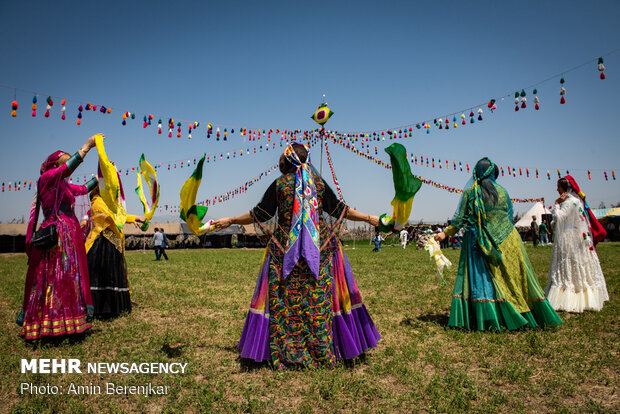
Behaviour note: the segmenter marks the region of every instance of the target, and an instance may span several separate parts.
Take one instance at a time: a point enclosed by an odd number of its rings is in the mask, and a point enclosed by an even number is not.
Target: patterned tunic
[[[300,259],[297,265],[286,279],[282,280],[282,266],[284,254],[279,246],[286,248],[293,211],[295,174],[285,174],[275,180],[266,192],[261,202],[252,211],[254,218],[261,222],[267,221],[277,213],[277,224],[274,236],[280,246],[272,240],[270,244],[271,259],[269,265],[269,331],[271,354],[274,366],[279,369],[289,366],[314,366],[335,364],[336,358],[333,345],[332,314],[332,285],[333,279],[330,267],[330,258],[333,253],[329,248],[321,252],[321,262],[318,281],[309,269],[304,259]],[[338,200],[331,189],[319,177],[315,177],[319,214],[324,211],[338,219],[346,206]],[[321,240],[321,246],[330,235],[330,231],[320,214],[319,225]]]

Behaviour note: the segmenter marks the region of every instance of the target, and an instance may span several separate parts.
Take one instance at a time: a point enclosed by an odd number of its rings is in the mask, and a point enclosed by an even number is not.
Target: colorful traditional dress
[[[106,318],[119,316],[122,312],[132,312],[126,263],[124,255],[125,251],[124,233],[115,223],[108,207],[99,195],[95,195],[91,202],[91,211],[92,229],[85,241],[90,279],[90,288],[96,317]],[[127,215],[126,222],[131,223],[135,221],[135,216]]]
[[[572,312],[582,312],[586,310],[601,310],[605,301],[609,300],[605,280],[595,248],[589,218],[583,201],[574,192],[568,191],[566,200],[560,204],[555,204],[553,211],[554,241],[547,285],[545,291],[550,303],[554,309]]]
[[[364,305],[346,256],[340,244],[321,213],[325,212],[335,219],[344,216],[348,207],[337,199],[332,190],[317,176],[313,176],[316,192],[318,219],[318,248],[317,274],[310,268],[307,257],[300,257],[288,275],[284,270],[287,262],[285,253],[302,233],[291,234],[289,230],[300,210],[296,195],[296,173],[289,173],[281,176],[273,182],[264,195],[261,203],[250,212],[257,223],[264,223],[277,214],[277,226],[265,252],[249,311],[238,346],[241,351],[241,357],[261,361],[271,360],[275,368],[281,369],[290,366],[306,366],[333,365],[338,358],[351,359],[376,346],[380,336]]]
[[[21,335],[28,340],[37,339],[43,336],[56,336],[66,334],[80,333],[90,328],[93,312],[83,235],[79,223],[74,214],[73,206],[76,195],[83,195],[96,186],[97,180],[93,179],[85,185],[75,185],[68,183],[66,179],[83,160],[77,152],[62,166],[56,167],[55,162],[63,153],[59,151],[50,156],[41,170],[42,174],[37,182],[37,194],[45,219],[41,225],[42,229],[55,223],[58,237],[58,244],[46,250],[39,250],[31,245],[32,233],[36,227],[38,216],[38,203],[33,202],[26,239],[27,254],[29,259],[22,307],[17,322],[22,328]]]
[[[510,330],[522,327],[555,326],[563,323],[545,297],[518,233],[512,224],[513,218],[512,202],[506,190],[495,182],[492,170],[478,179],[474,178],[474,184],[465,188],[459,207],[450,225],[445,232],[450,238],[462,227],[466,228],[461,250],[458,272],[453,293],[449,322],[449,326],[475,330],[500,330],[504,327]],[[495,203],[485,202],[481,194],[480,185],[482,179],[491,180],[498,196]]]

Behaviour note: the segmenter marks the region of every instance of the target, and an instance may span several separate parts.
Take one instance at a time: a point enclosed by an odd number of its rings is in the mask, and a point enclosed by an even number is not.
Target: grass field
[[[603,243],[599,250],[611,300],[602,311],[579,314],[559,313],[565,323],[553,330],[531,330],[508,333],[468,332],[446,328],[456,267],[446,272],[447,287],[440,286],[426,252],[386,246],[380,254],[372,253],[369,244],[357,242],[356,249],[346,249],[366,305],[383,339],[364,359],[330,368],[278,372],[266,367],[241,365],[236,347],[254,287],[262,250],[169,250],[170,261],[155,263],[153,252],[128,251],[127,258],[134,303],[133,313],[110,321],[97,321],[90,333],[81,339],[27,345],[18,335],[19,328],[14,321],[22,299],[26,265],[26,255],[0,255],[0,375],[0,412],[281,412],[298,413],[321,412],[620,412],[619,383],[619,307],[620,243]],[[186,375],[20,374],[20,358],[79,358],[84,365],[88,362],[188,362]],[[129,385],[151,384],[169,386],[169,394],[161,396],[62,395],[44,396],[18,394],[22,381],[42,385],[103,385],[107,382]],[[543,288],[546,282],[551,248],[527,248]],[[447,250],[446,255],[456,264],[459,251]]]

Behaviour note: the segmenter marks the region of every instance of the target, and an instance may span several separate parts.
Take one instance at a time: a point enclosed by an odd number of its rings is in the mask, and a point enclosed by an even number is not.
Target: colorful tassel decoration
[[[46,102],[47,102],[46,111],[44,115],[47,118],[49,118],[50,114],[50,110],[54,103],[50,95],[47,99]]]
[[[65,103],[66,105],[66,99],[63,99],[61,102],[62,107],[61,110],[61,119],[64,120],[66,119],[65,113],[66,109]]]
[[[18,103],[15,99],[11,104],[11,115],[12,117],[16,117],[17,115]]]
[[[561,98],[560,102],[561,104],[565,104],[566,100],[565,101],[566,89],[562,86],[560,92]],[[565,84],[565,79],[562,77],[560,81],[561,85],[563,85]]]
[[[36,94],[33,98],[32,103],[33,101],[32,108],[32,117],[36,117],[37,103],[37,99]]]
[[[603,80],[606,78],[604,71],[606,69],[603,63],[604,61],[602,57],[599,57],[598,60],[598,69],[601,73],[600,74],[600,79]]]

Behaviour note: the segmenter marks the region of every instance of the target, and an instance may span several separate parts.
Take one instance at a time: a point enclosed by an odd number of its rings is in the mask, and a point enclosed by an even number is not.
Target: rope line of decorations
[[[272,134],[280,135],[282,142],[285,137],[296,139],[303,129],[274,128],[266,129],[227,125],[155,115],[151,112],[142,112],[142,127],[147,128],[157,121],[157,133],[161,135],[166,128],[169,139],[175,135],[180,139],[183,135],[183,130],[186,129],[188,140],[204,124],[207,138],[215,137],[215,141],[228,141],[228,135],[234,135],[236,130],[245,140],[254,141],[266,135],[270,140]],[[364,131],[335,131],[337,135],[377,140],[385,140],[386,133],[390,138],[394,135],[409,137],[413,136],[413,128],[430,133],[432,123],[438,129],[448,129],[475,123],[483,120],[484,105],[492,112],[497,108],[498,100],[492,97],[488,102],[479,103],[457,111],[453,111],[444,116],[430,117],[423,121],[417,121],[393,128]],[[60,101],[60,118],[66,120],[66,106],[68,102],[78,106],[75,109],[76,125],[80,125],[85,114],[90,111],[106,115],[114,112],[120,114],[122,126],[139,117],[136,112],[115,106],[91,104],[94,100],[73,99],[4,85],[0,87],[13,91],[10,115],[17,118],[19,107],[17,91],[33,95],[31,107],[32,118],[37,116],[39,98],[47,96],[44,117],[50,118],[55,101]],[[560,104],[564,104],[566,100],[565,75],[595,62],[601,80],[606,78],[603,58],[620,51],[620,48],[606,53],[597,58],[590,59],[580,64],[525,87],[517,89],[514,94],[515,111],[527,108],[527,91],[531,90],[535,111],[541,107],[537,87],[554,79],[560,77]],[[501,95],[497,98],[502,101],[513,94],[509,93]],[[306,136],[316,130],[307,130],[302,133]],[[325,118],[320,118],[326,121],[332,113]],[[321,125],[325,122],[317,122]]]
[[[240,185],[237,186],[228,191],[195,203],[197,204],[208,207],[229,201],[240,195],[248,192],[253,185],[279,169],[279,165],[273,165],[253,178]],[[157,211],[160,213],[180,213],[180,205],[165,204],[159,206]]]
[[[353,153],[382,167],[389,170],[392,168],[390,164],[375,157],[369,154],[365,154],[354,147],[348,147],[344,146],[337,140],[332,138],[332,142],[339,145]],[[461,194],[463,190],[459,188],[453,187],[443,184],[434,181],[414,174],[415,177],[420,179],[424,184],[453,193]],[[511,202],[522,203],[527,203],[543,201],[543,197],[538,198],[511,198]]]
[[[531,179],[544,179],[551,180],[553,174],[560,178],[563,170],[567,174],[575,170],[583,173],[590,182],[595,171],[606,181],[616,181],[615,170],[591,168],[552,169],[521,167],[515,167],[499,165],[501,177],[506,177]],[[410,163],[420,167],[452,171],[470,174],[470,163],[421,154],[409,154]],[[268,146],[251,148],[247,147],[244,153],[243,147],[238,152],[231,150],[224,153],[208,155],[206,161],[214,163],[233,158],[247,156],[268,151]],[[167,171],[174,172],[192,166],[196,166],[197,159],[182,158],[153,164],[158,172]],[[33,179],[15,180],[6,180],[2,181],[2,192],[15,192],[32,190]],[[332,177],[340,198],[342,199],[341,189],[333,168],[333,162],[326,140],[325,145],[328,163]],[[336,136],[332,135],[329,137],[344,148],[364,154],[363,151],[357,149],[349,143]],[[74,175],[69,178],[70,182],[78,184],[87,182],[95,174],[85,174],[83,175]],[[126,176],[136,171],[136,167],[129,168],[119,168],[119,172]],[[309,147],[318,144],[318,139],[313,135],[306,142]],[[366,156],[371,153],[366,147]],[[379,150],[375,146],[375,156]],[[275,148],[275,142],[271,148]]]
[[[268,152],[268,145],[262,146],[252,148],[248,147],[245,151],[242,147],[239,152],[231,150],[225,153],[207,155],[205,161],[215,163],[219,161],[228,160],[232,158],[247,156],[253,154],[262,153],[263,149]],[[197,164],[197,158],[192,159],[188,158],[183,158],[162,162],[154,163],[155,170],[159,173],[163,170],[174,172]],[[33,179],[25,179],[23,180],[2,180],[2,192],[11,192],[28,191],[32,190]],[[95,176],[95,174],[90,174],[78,175],[76,174],[69,177],[69,182],[78,184],[87,182],[90,178]],[[119,167],[118,170],[121,175],[124,171],[126,176],[135,172],[138,167],[124,168]],[[311,137],[304,142],[311,147],[318,143],[318,138]],[[275,148],[275,141],[271,149]],[[37,179],[34,179],[35,184]]]
[[[333,167],[333,164],[329,150],[327,139],[324,144],[325,146],[327,158],[328,163],[333,181],[336,187],[339,199],[343,202],[344,200],[340,186]]]
[[[443,169],[465,172],[463,167],[464,165],[468,174],[470,171],[468,162],[453,160],[437,157],[433,155],[415,154],[410,154],[410,163],[424,167]],[[561,171],[565,171],[569,175],[569,169],[532,168],[526,167],[516,167],[512,167],[507,163],[505,170],[503,165],[499,165],[500,169],[501,175],[505,177],[505,171],[510,176],[514,178],[519,177],[528,178],[532,177],[537,179],[544,176],[545,172],[548,180],[551,179],[552,172],[557,173],[559,179],[561,176]],[[616,180],[614,169],[596,168],[571,168],[570,170],[583,172],[588,180],[592,180],[593,172],[598,172],[600,177],[607,181],[610,179],[610,171],[612,180]],[[355,146],[355,142],[348,138],[344,138],[338,135],[331,133],[330,138],[337,141],[342,146],[348,149]],[[370,154],[371,150],[370,145],[366,145],[362,142],[360,146],[365,150],[366,154]],[[374,149],[374,154],[378,156],[378,148],[375,144]]]

